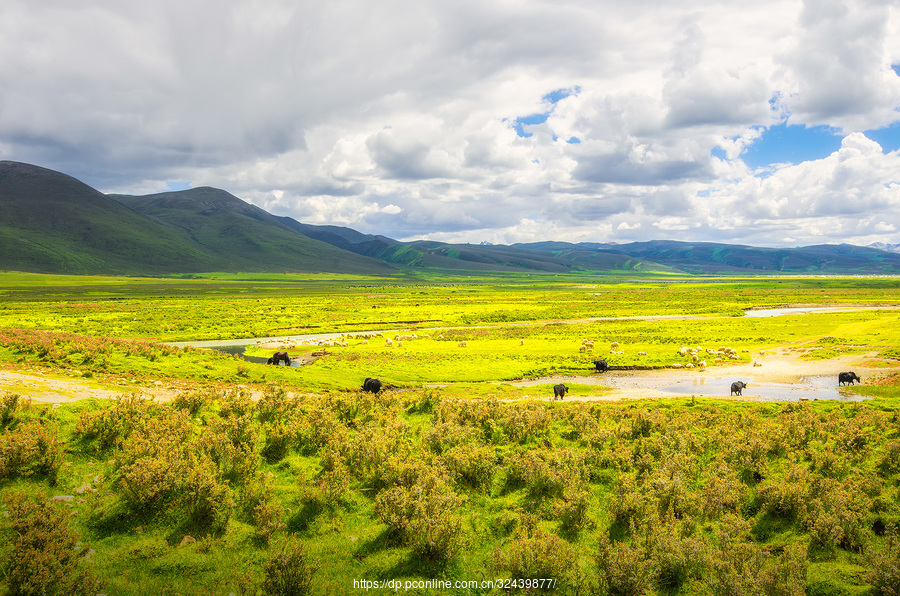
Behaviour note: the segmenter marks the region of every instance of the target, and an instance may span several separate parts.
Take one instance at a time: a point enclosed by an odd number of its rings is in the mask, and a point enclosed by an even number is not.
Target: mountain
[[[270,214],[262,209],[247,203],[223,190],[207,187],[141,196],[108,195],[151,221],[158,221],[180,236],[183,241],[218,257],[215,271],[322,271],[367,274],[379,274],[392,273],[395,269],[383,261],[356,254],[306,236],[284,223],[284,219]]]
[[[900,253],[900,244],[890,244],[877,242],[868,245],[869,248],[873,248],[890,252]]]
[[[394,267],[382,261],[364,257],[307,237],[283,225],[278,218],[223,191],[208,188],[140,197],[117,195],[108,196],[67,175],[33,165],[4,161],[0,165],[0,269],[79,274],[155,274],[237,271],[339,272],[378,274],[394,272]]]
[[[163,273],[207,270],[207,255],[182,241],[175,232],[160,223],[149,221],[131,209],[73,178],[45,168],[14,162],[2,161],[0,165],[0,268],[40,272],[91,273],[130,273],[138,269],[145,273]]]
[[[4,161],[0,163],[0,269],[79,274],[148,274],[195,273],[216,271],[335,272],[362,274],[391,274],[402,268],[468,271],[529,271],[557,273],[589,271],[668,272],[697,274],[758,273],[841,273],[900,274],[900,256],[895,245],[870,246],[822,245],[794,248],[768,248],[704,242],[651,241],[626,244],[546,242],[508,245],[453,244],[424,240],[402,242],[380,235],[365,234],[346,227],[312,225],[273,215],[225,191],[207,187],[142,196],[106,195],[67,175],[33,165]]]
[[[625,254],[638,258],[651,260],[690,273],[771,272],[790,273],[900,273],[900,254],[894,254],[871,248],[845,244],[835,245],[820,245],[792,248],[770,248],[700,242],[651,241],[626,244],[579,244],[602,253]]]
[[[487,244],[450,244],[424,240],[408,242],[399,242],[383,236],[361,234],[351,229],[334,226],[316,226],[292,221],[285,223],[308,236],[360,254],[374,257],[399,266],[423,267],[452,270],[513,271],[539,271],[559,273],[589,270],[658,271],[670,271],[670,268],[646,260],[639,261],[627,255],[611,254],[582,250],[575,259],[568,255],[559,255],[550,250],[524,250],[517,245],[511,246]]]

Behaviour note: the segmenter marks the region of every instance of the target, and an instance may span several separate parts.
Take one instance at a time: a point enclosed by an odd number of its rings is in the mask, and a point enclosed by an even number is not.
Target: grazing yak
[[[568,391],[568,387],[563,384],[556,384],[554,387],[554,400],[558,399],[563,400],[564,396]]]
[[[597,372],[605,372],[609,370],[609,366],[606,360],[596,360],[592,363],[595,365]]]
[[[376,394],[382,390],[382,383],[376,378],[369,378],[367,377],[364,382],[362,387],[363,391],[374,393]]]
[[[272,357],[267,360],[267,364],[274,364],[278,365],[280,362],[284,362],[286,366],[291,366],[291,359],[287,352],[275,352]]]
[[[748,384],[741,381],[737,381],[731,384],[731,395],[736,395],[741,396],[743,388],[745,388]]]
[[[845,384],[851,385],[855,382],[861,383],[861,379],[855,374],[857,373],[850,371],[852,372],[842,372],[838,374],[839,382],[839,386]]]

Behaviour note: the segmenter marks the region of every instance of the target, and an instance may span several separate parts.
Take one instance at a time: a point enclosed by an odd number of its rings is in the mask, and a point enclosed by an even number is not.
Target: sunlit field
[[[884,277],[655,277],[425,274],[393,278],[224,274],[192,279],[102,278],[0,273],[0,372],[9,374],[0,398],[0,561],[4,594],[345,594],[352,593],[495,594],[542,591],[561,594],[897,594],[900,556],[900,390],[900,279]],[[723,375],[774,351],[815,367],[840,360],[866,367],[864,383],[844,390],[866,401],[757,402],[694,396],[621,400],[593,364],[603,358],[617,374],[699,374],[686,347],[700,351],[708,375]],[[246,355],[266,358],[279,345],[303,366],[271,366],[176,342],[250,340]],[[50,379],[120,395],[118,399],[42,400],[32,387]],[[790,306],[838,306],[849,310],[754,318],[743,311]],[[360,391],[365,377],[378,377],[388,388],[376,395]],[[553,378],[567,378],[567,399],[553,402]]]

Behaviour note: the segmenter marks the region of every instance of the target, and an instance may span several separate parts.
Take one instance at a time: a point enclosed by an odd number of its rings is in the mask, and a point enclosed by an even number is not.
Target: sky
[[[900,242],[900,3],[889,1],[813,1],[484,0],[152,0],[4,0],[0,6],[0,159],[32,163],[69,174],[104,192],[145,194],[203,186],[218,187],[271,212],[311,224],[344,226],[397,239],[506,244],[550,240],[573,242],[704,241],[770,246],[802,246],[825,243]]]

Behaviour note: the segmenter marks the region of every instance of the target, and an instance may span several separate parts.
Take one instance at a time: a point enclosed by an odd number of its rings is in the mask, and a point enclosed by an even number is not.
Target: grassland
[[[894,364],[900,351],[900,284],[895,278],[631,278],[591,276],[436,276],[381,278],[225,274],[195,279],[86,278],[0,273],[0,369],[119,387],[151,388],[161,380],[181,389],[165,404],[126,395],[115,401],[87,399],[60,405],[31,403],[9,391],[0,396],[0,535],[5,594],[28,593],[39,581],[53,593],[127,594],[388,593],[396,590],[360,583],[393,579],[421,594],[501,594],[488,580],[553,579],[559,594],[897,594],[900,545],[900,401]],[[784,349],[813,361],[863,357],[882,366],[881,384],[854,389],[874,399],[864,402],[751,403],[688,398],[615,402],[522,400],[525,391],[505,382],[526,377],[591,375],[592,360],[604,356],[614,367],[652,369],[690,360],[675,353],[684,346],[743,347],[738,363],[763,350]],[[304,367],[265,367],[209,350],[177,348],[159,343],[327,333],[345,333],[345,342]],[[740,317],[744,309],[790,305],[868,306],[875,310],[763,318]],[[386,330],[420,337],[387,347],[383,336],[363,342],[352,334]],[[356,390],[371,375],[396,387],[375,397]],[[573,383],[570,392],[580,398],[604,396],[604,388]],[[321,346],[299,345],[291,356],[323,351]],[[579,351],[584,337],[594,341],[594,352]],[[447,580],[448,586],[425,588],[426,580]],[[624,354],[608,354],[613,341]]]

